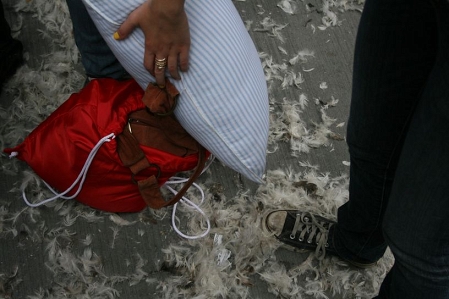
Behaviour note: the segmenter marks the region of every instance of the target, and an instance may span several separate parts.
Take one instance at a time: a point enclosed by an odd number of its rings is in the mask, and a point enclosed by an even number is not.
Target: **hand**
[[[184,72],[188,70],[189,61],[190,39],[190,34],[187,16],[184,10],[184,0],[148,0],[132,12],[114,35],[114,39],[125,39],[137,27],[141,28],[145,36],[144,66],[156,79],[156,83],[161,86],[165,85],[165,64],[171,76],[176,80],[180,80],[179,70]],[[164,57],[167,60],[163,61]]]

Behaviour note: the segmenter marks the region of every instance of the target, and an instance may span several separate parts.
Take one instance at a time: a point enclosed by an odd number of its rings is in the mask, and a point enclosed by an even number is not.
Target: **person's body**
[[[261,183],[265,167],[269,120],[268,93],[262,65],[256,48],[236,8],[231,0],[175,0],[171,1],[159,0],[67,0],[72,18],[77,45],[83,57],[95,61],[91,65],[82,60],[88,76],[120,79],[124,69],[145,90],[149,84],[156,82],[159,86],[164,86],[166,80],[170,80],[180,93],[174,113],[181,125],[200,143],[224,164],[254,181]],[[107,68],[97,67],[100,71],[94,74],[88,70],[98,62]],[[102,70],[114,70],[114,76]]]
[[[187,17],[184,8],[184,0],[169,1],[154,0],[145,2],[130,14],[126,20],[114,34],[114,39],[121,40],[126,39],[137,27],[143,30],[146,39],[144,61],[141,62],[151,74],[156,77],[157,82],[162,85],[165,79],[165,66],[167,67],[172,78],[180,80],[179,71],[187,71],[189,63],[190,35]],[[83,65],[89,78],[104,78],[125,79],[130,77],[107,44],[93,22],[82,0],[66,0],[69,10],[73,25],[75,41],[80,52]],[[157,68],[155,64],[156,59],[165,59],[164,68]]]
[[[81,0],[66,0],[69,10],[73,26],[73,31],[76,44],[81,55],[81,61],[86,73],[86,76],[90,78],[109,78],[120,79],[126,75],[126,72],[114,55],[96,28],[85,7]]]
[[[338,209],[338,222],[334,224],[303,211],[273,211],[264,220],[267,229],[276,235],[279,240],[290,247],[315,250],[318,246],[352,264],[361,267],[371,266],[382,257],[388,245],[395,258],[394,266],[384,280],[378,298],[400,299],[449,298],[449,194],[445,188],[449,179],[449,140],[446,135],[449,130],[449,2],[445,0],[426,1],[408,0],[367,0],[359,26],[355,50],[352,97],[347,133],[347,141],[351,158],[350,175],[349,201]],[[305,229],[321,224],[321,228],[312,237]]]
[[[11,30],[9,25],[5,18],[3,5],[0,1],[0,54],[2,59],[0,61],[0,92],[4,83],[15,73],[17,69],[23,62],[23,48],[22,44],[19,40],[15,39],[11,36]]]

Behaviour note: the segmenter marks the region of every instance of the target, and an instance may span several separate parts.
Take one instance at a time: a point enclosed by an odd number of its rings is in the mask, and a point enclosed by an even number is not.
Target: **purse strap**
[[[177,203],[182,197],[193,183],[203,171],[206,161],[206,149],[198,143],[198,163],[193,173],[178,193],[172,198],[168,200],[164,199],[161,193],[157,175],[153,175],[145,179],[137,181],[133,178],[142,170],[154,167],[159,170],[158,166],[149,162],[139,145],[138,141],[135,137],[126,127],[123,132],[116,137],[117,143],[117,151],[124,165],[130,168],[132,174],[131,176],[131,180],[138,185],[139,191],[146,204],[152,208],[159,209]]]
[[[173,205],[179,201],[184,195],[189,188],[194,182],[201,174],[204,168],[206,161],[206,151],[204,147],[198,144],[199,148],[198,155],[198,163],[193,173],[188,180],[184,185],[174,197],[168,201],[167,201],[165,206]]]

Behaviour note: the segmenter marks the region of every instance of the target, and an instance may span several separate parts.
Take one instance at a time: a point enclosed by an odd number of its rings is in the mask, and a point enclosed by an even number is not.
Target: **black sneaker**
[[[375,265],[375,263],[364,261],[353,261],[344,259],[339,257],[331,242],[328,242],[329,231],[336,222],[330,220],[310,213],[292,210],[274,210],[266,213],[262,220],[262,228],[267,232],[274,235],[282,244],[282,247],[291,250],[301,252],[314,251],[317,258],[321,260],[328,254],[336,256],[342,259],[352,265],[361,268],[366,268]]]

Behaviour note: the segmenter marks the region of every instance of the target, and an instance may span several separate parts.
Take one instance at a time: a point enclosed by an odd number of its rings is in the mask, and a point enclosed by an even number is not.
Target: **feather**
[[[131,222],[127,220],[124,219],[116,214],[111,214],[109,217],[109,219],[117,225],[122,226],[127,226],[132,225],[136,223],[136,221]]]
[[[297,9],[297,5],[294,1],[290,0],[282,0],[276,5],[280,8],[286,13],[292,15],[296,13]]]
[[[110,248],[113,249],[114,249],[115,245],[115,242],[117,238],[120,228],[116,226],[112,227],[109,228],[111,229],[113,233],[112,236]]]

